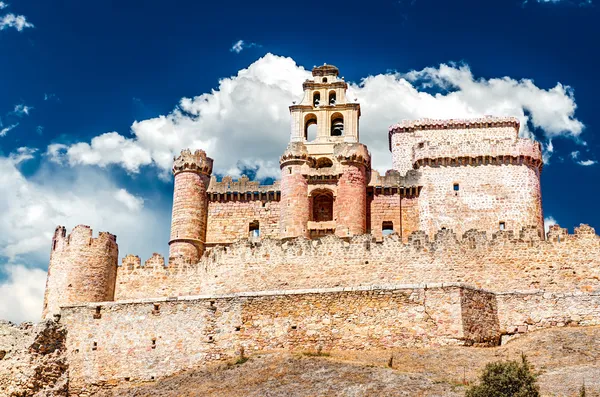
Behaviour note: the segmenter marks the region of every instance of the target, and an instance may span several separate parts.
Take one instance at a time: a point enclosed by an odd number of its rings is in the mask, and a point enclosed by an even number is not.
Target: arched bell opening
[[[317,133],[317,119],[316,115],[311,113],[306,115],[304,121],[304,136],[305,140],[310,141],[316,139]]]
[[[334,113],[331,117],[331,126],[330,135],[333,136],[343,136],[344,130],[344,119],[342,114],[340,113]]]
[[[335,105],[337,100],[336,96],[336,92],[332,90],[332,91],[329,92],[329,97],[328,104],[332,106],[334,106]]]
[[[320,105],[321,98],[320,91],[319,93],[318,91],[313,93],[313,106],[316,107]]]

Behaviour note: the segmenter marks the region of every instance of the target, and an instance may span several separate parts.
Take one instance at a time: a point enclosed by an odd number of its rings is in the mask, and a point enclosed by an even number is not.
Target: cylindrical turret
[[[291,142],[280,160],[281,176],[280,188],[281,190],[280,213],[280,238],[300,237],[301,236],[308,237],[307,224],[309,217],[308,183],[302,172],[302,168],[308,160],[308,155],[306,147],[303,143],[297,142]]]
[[[109,233],[101,232],[97,238],[92,238],[92,231],[88,226],[80,225],[75,227],[70,235],[66,236],[66,229],[62,226],[57,227],[53,238],[45,294],[42,317],[46,319],[60,312],[60,307],[79,303],[112,301],[114,297],[118,256],[118,247],[116,243],[116,236]]]
[[[190,150],[183,150],[180,156],[174,159],[173,172],[175,181],[174,189],[171,232],[169,244],[170,248],[170,259],[181,258],[192,263],[198,261],[203,254],[206,235],[208,199],[206,193],[212,171],[213,160],[207,157],[205,151],[197,150],[192,154]]]
[[[368,182],[368,177],[367,172],[370,168],[370,155],[365,145],[359,144],[337,144],[334,149],[334,155],[343,167],[343,171],[338,182],[338,188],[334,211],[337,215],[336,234],[341,237],[357,235],[366,233],[367,203],[366,189]]]

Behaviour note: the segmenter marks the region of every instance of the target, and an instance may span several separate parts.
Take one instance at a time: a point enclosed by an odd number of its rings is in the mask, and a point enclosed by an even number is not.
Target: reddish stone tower
[[[358,143],[354,144],[335,145],[335,159],[340,162],[342,169],[339,179],[338,186],[338,193],[334,210],[337,214],[337,221],[336,234],[341,237],[364,234],[367,228],[367,199],[366,190],[369,182],[370,160],[370,155],[366,146]]]
[[[207,156],[204,151],[198,150],[193,153],[186,149],[181,152],[180,156],[174,159],[173,172],[175,181],[174,186],[171,232],[169,244],[170,248],[170,259],[181,258],[192,263],[197,262],[203,253],[206,238],[207,216],[208,199],[206,193],[212,172],[213,160]]]
[[[303,167],[308,163],[308,153],[305,145],[300,142],[291,142],[280,160],[281,176],[281,180],[280,187],[281,191],[280,214],[280,238],[301,237],[299,236],[308,237],[307,230],[307,223],[309,220],[309,209],[308,186],[307,180],[303,174]]]
[[[53,238],[44,301],[42,319],[49,318],[60,312],[60,307],[79,303],[112,301],[114,297],[118,257],[118,248],[115,236],[109,233],[101,232],[97,238],[92,238],[92,231],[88,226],[78,225],[67,237],[65,227],[61,226],[57,227]]]

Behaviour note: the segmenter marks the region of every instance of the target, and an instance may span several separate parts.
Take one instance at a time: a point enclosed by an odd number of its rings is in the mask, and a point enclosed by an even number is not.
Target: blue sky
[[[600,229],[596,197],[600,194],[599,137],[595,110],[600,83],[597,73],[600,5],[593,0],[463,1],[416,0],[327,3],[313,1],[293,2],[237,2],[157,1],[51,2],[20,0],[1,0],[0,5],[0,207],[3,215],[0,219],[0,318],[36,320],[40,312],[51,234],[58,223],[71,228],[81,222],[117,234],[122,256],[132,252],[146,259],[154,252],[167,253],[172,185],[168,170],[172,156],[184,147],[203,148],[214,158],[217,174],[251,173],[266,179],[277,175],[277,160],[289,137],[288,105],[301,96],[301,84],[313,66],[328,63],[338,66],[362,106],[361,134],[374,156],[374,166],[383,171],[392,164],[386,145],[388,125],[409,117],[466,117],[486,114],[513,115],[522,119],[522,136],[533,136],[543,144],[547,161],[542,174],[544,214],[570,229],[582,222]]]

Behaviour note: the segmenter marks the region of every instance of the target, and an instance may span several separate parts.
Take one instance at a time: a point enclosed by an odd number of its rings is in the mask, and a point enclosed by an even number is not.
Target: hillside
[[[539,381],[543,396],[575,396],[584,380],[587,387],[587,396],[600,396],[600,327],[560,328],[534,332],[510,342],[504,346],[492,348],[454,347],[394,350],[392,368],[388,368],[391,352],[374,351],[366,352],[333,352],[329,355],[291,354],[287,352],[271,352],[267,354],[251,355],[248,361],[242,364],[217,365],[202,369],[189,370],[153,383],[125,385],[100,394],[104,396],[266,396],[270,397],[315,396],[464,396],[463,378],[472,383],[487,362],[504,359],[517,359],[523,351],[540,374]]]

